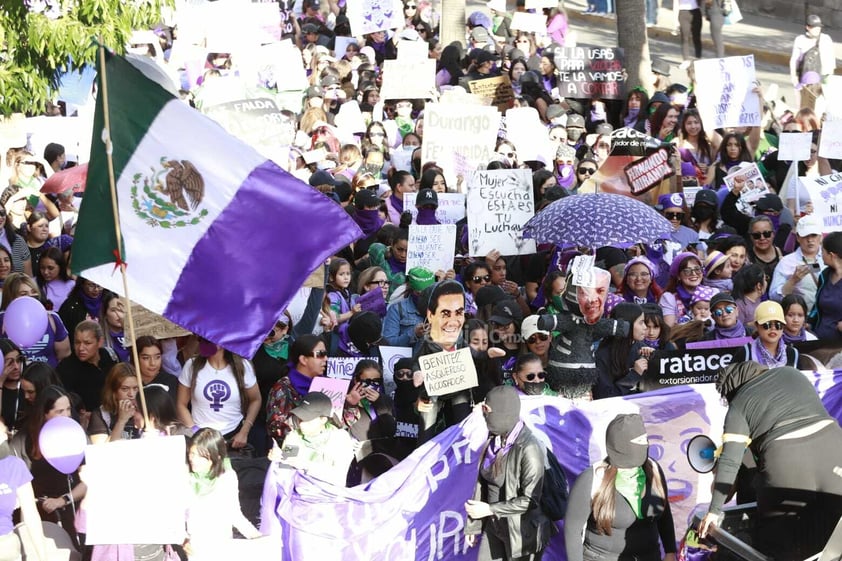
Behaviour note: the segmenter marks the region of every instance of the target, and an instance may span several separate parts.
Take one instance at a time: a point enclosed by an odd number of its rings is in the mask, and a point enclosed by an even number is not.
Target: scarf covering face
[[[284,336],[284,337],[274,342],[268,343],[264,343],[263,346],[266,353],[271,357],[277,360],[282,360],[286,361],[288,358],[289,336]]]
[[[436,217],[436,209],[427,207],[418,209],[418,212],[416,220],[416,224],[421,225],[436,225],[440,224]]]
[[[376,233],[383,225],[385,221],[380,215],[378,209],[374,209],[370,210],[357,210],[353,216],[355,221],[361,228],[365,236],[370,236]]]
[[[747,361],[739,363],[733,363],[720,371],[716,383],[716,388],[720,395],[730,401],[741,386],[757,377],[767,371],[767,367],[753,361]]]
[[[100,292],[97,297],[90,297],[85,294],[84,291],[80,291],[81,299],[86,310],[91,318],[98,318],[100,312],[102,299],[104,292]]]

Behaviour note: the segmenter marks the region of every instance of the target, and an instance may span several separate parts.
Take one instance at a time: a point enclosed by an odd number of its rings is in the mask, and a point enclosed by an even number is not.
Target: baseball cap
[[[496,303],[509,298],[505,292],[498,285],[486,285],[479,289],[475,297],[475,302],[478,308],[483,308],[488,305]]]
[[[768,212],[781,212],[783,209],[783,205],[779,196],[772,193],[768,193],[758,199],[755,205],[755,209],[757,213]]]
[[[498,58],[496,54],[483,49],[478,53],[476,55],[475,59],[477,64],[481,64],[494,61]],[[485,29],[483,28],[475,28],[478,29]]]
[[[713,296],[710,301],[710,307],[712,311],[717,305],[721,303],[736,304],[734,299],[730,292],[719,292]]]
[[[309,98],[319,97],[324,98],[325,94],[324,89],[320,86],[310,86],[306,91],[306,97]]]
[[[544,334],[550,336],[549,332],[538,328],[537,324],[540,316],[536,315],[530,315],[524,319],[521,325],[521,334],[524,340],[526,340],[533,335],[537,333]]]
[[[480,43],[484,43],[489,42],[490,36],[486,28],[481,26],[479,27],[474,27],[471,32],[471,38],[475,41]]]
[[[552,104],[547,107],[546,112],[546,116],[547,120],[552,120],[559,117],[565,113],[564,109],[561,105],[557,104]]]
[[[822,27],[822,23],[821,19],[818,15],[814,14],[809,14],[806,19],[806,27]]]
[[[584,117],[576,113],[572,113],[568,115],[567,121],[566,128],[585,128],[585,121]]]
[[[381,201],[375,192],[370,189],[362,189],[355,194],[354,201],[356,208],[360,210],[371,207],[379,207]]]
[[[424,206],[431,206],[438,207],[438,202],[437,193],[431,189],[427,188],[418,191],[416,196],[415,203],[416,208]]]
[[[520,316],[518,304],[512,300],[505,300],[495,304],[489,319],[490,322],[499,325],[508,325],[516,321]]]
[[[326,184],[335,187],[336,185],[336,181],[332,175],[328,171],[319,170],[311,175],[308,182],[311,186],[315,187]]]
[[[785,324],[785,319],[783,310],[780,304],[774,301],[769,300],[764,302],[763,302],[756,308],[754,318],[756,324],[760,325],[770,321],[778,321]]]
[[[300,404],[291,410],[291,414],[295,415],[301,421],[309,421],[319,417],[330,417],[332,406],[330,398],[326,394],[319,392],[309,392],[304,397]]]
[[[314,33],[318,33],[319,29],[315,24],[311,23],[305,23],[301,28],[302,33],[307,34]]]
[[[409,286],[413,291],[420,292],[426,288],[433,285],[435,282],[435,277],[432,272],[422,267],[413,267],[407,274],[407,279]]]
[[[609,424],[606,431],[606,447],[609,463],[619,468],[633,468],[642,466],[646,462],[648,455],[648,439],[642,417],[638,414],[622,414],[615,417]]]
[[[820,218],[813,214],[809,214],[800,218],[796,227],[796,232],[799,237],[805,237],[811,235],[821,235],[823,232],[823,228]]]
[[[595,134],[600,135],[611,135],[614,129],[612,125],[608,123],[601,123],[595,126]]]
[[[671,76],[670,75],[670,67],[669,63],[661,59],[656,58],[652,60],[651,69],[653,73],[667,77]]]
[[[715,191],[711,189],[700,189],[696,194],[694,201],[694,205],[698,203],[708,204],[713,207],[718,207],[718,199]]]

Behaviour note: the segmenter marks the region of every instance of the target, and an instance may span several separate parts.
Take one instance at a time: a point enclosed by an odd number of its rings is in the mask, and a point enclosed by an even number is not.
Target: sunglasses
[[[369,286],[373,285],[377,285],[381,287],[386,287],[391,285],[390,281],[386,280],[374,280],[368,283]]]
[[[544,333],[535,333],[528,338],[527,341],[528,344],[534,344],[539,341],[545,342],[549,339],[549,335]]]
[[[399,370],[394,373],[394,378],[400,380],[407,380],[412,379],[412,371],[405,369],[403,370]]]
[[[415,9],[418,7],[415,5],[405,5],[405,9]]]
[[[688,268],[681,269],[680,273],[686,276],[696,276],[701,274],[702,273],[702,269],[698,267]]]
[[[476,276],[472,277],[472,281],[475,283],[486,282],[490,282],[491,276],[489,275],[485,275],[483,276]]]
[[[723,308],[718,309],[712,312],[713,316],[718,318],[724,315],[730,314],[734,312],[736,308],[730,305]]]
[[[577,171],[578,171],[579,174],[586,174],[591,175],[595,173],[596,172],[596,168],[583,167],[579,167]]]
[[[765,330],[774,330],[779,331],[783,329],[784,325],[781,321],[772,321],[766,322],[758,325]]]
[[[370,132],[369,135],[369,137],[381,137],[381,138],[385,137],[385,134],[381,132]]]
[[[328,356],[328,352],[325,350],[319,350],[317,351],[313,351],[310,355],[311,357],[318,358],[325,358]]]
[[[756,240],[760,240],[762,238],[768,239],[772,237],[774,232],[770,231],[763,231],[761,232],[755,232],[751,233],[752,238]]]
[[[685,217],[685,213],[681,212],[667,212],[666,214],[665,212],[665,217],[669,220],[681,220]]]
[[[525,380],[531,382],[535,380],[537,378],[540,382],[540,380],[544,380],[546,377],[546,372],[542,371],[541,372],[535,373],[531,373],[527,374],[524,376]]]

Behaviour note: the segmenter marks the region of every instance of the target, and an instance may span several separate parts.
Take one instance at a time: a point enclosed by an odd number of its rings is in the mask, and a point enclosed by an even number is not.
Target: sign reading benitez
[[[429,396],[436,396],[448,394],[472,388],[478,385],[477,374],[469,348],[464,348],[452,352],[444,351],[419,357],[419,364],[424,377],[425,388]]]
[[[596,99],[624,99],[625,93],[624,49],[608,47],[574,47],[557,49],[554,61],[559,73],[558,83],[561,97]]]
[[[715,382],[719,371],[730,364],[733,360],[735,351],[742,347],[726,347],[724,348],[684,350],[674,351],[657,351],[650,357],[648,370],[644,374],[641,384],[641,391],[648,391],[664,387],[690,384],[711,383]]]

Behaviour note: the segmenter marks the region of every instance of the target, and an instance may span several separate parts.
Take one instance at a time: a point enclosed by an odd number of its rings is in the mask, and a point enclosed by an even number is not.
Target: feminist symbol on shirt
[[[228,400],[231,396],[231,390],[228,384],[221,380],[211,380],[205,387],[203,391],[204,396],[210,403],[210,407],[216,412],[220,411],[223,407],[223,402]]]

